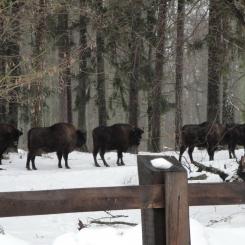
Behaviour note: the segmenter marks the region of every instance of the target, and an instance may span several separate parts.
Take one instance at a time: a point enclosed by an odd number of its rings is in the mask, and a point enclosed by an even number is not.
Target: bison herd
[[[27,143],[28,151],[26,165],[27,170],[37,170],[35,163],[35,157],[45,153],[56,152],[58,160],[58,167],[62,168],[61,160],[64,159],[66,168],[70,168],[68,164],[68,154],[77,148],[79,148],[86,143],[86,133],[77,129],[70,123],[57,123],[49,127],[39,127],[33,128],[28,131]],[[95,166],[100,167],[96,158],[98,151],[105,166],[109,167],[104,158],[105,151],[116,150],[118,154],[117,165],[124,165],[123,158],[123,152],[127,151],[129,147],[139,145],[142,137],[143,131],[142,129],[132,126],[129,124],[115,124],[111,126],[100,126],[94,129],[92,133],[93,137],[93,146],[94,144],[93,154]],[[1,163],[2,155],[7,149],[15,147],[17,150],[17,146],[19,138],[23,133],[10,124],[2,124],[0,126],[0,165]]]
[[[192,155],[193,151],[195,147],[202,147],[206,148],[209,156],[209,160],[214,160],[214,153],[218,148],[220,146],[228,146],[229,156],[231,158],[236,158],[235,151],[236,146],[239,145],[243,146],[245,149],[245,124],[223,124],[208,122],[204,122],[197,125],[192,124],[183,126],[181,132],[181,140],[179,160],[181,162],[182,156],[184,152],[188,147],[188,152],[191,162],[194,162]]]
[[[210,160],[214,160],[214,152],[221,146],[228,145],[229,155],[230,158],[236,158],[235,149],[237,145],[242,145],[245,149],[245,124],[223,124],[208,122],[204,122],[200,124],[192,124],[183,126],[181,132],[181,140],[179,160],[180,162],[183,154],[187,148],[191,162],[194,162],[192,154],[195,147],[203,147],[207,149]],[[33,128],[28,131],[28,140],[27,144],[28,148],[26,167],[29,170],[36,170],[35,157],[45,153],[56,152],[58,160],[58,167],[62,168],[61,160],[64,159],[66,168],[69,168],[68,161],[68,154],[77,148],[82,147],[86,142],[86,133],[75,128],[72,124],[66,123],[57,123],[49,127],[39,127]],[[93,155],[95,166],[99,167],[97,160],[97,154],[99,153],[104,165],[109,167],[104,157],[106,151],[117,150],[117,166],[125,165],[123,159],[123,152],[126,152],[130,147],[139,145],[144,131],[129,124],[115,124],[111,126],[101,126],[94,128],[92,132],[93,142]],[[19,137],[23,134],[20,130],[9,124],[2,123],[0,126],[0,164],[4,152],[9,148],[17,148]]]

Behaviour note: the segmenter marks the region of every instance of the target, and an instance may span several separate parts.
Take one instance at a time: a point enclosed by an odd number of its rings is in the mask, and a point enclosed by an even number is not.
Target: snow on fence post
[[[188,188],[187,175],[185,170],[175,157],[146,155],[138,155],[137,161],[138,165],[139,184],[141,185],[164,184],[164,187],[162,200],[164,203],[164,208],[160,209],[147,209],[141,210],[142,226],[143,245],[190,245],[189,207],[188,204]],[[166,169],[153,167],[150,161],[161,157],[174,165],[171,167]]]

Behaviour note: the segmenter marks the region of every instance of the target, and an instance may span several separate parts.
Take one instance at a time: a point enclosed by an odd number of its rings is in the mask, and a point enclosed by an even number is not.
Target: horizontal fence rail
[[[192,206],[196,206],[217,205],[226,205],[241,204],[245,204],[245,183],[197,183],[195,184],[188,184],[189,200],[189,205]]]
[[[86,188],[39,191],[10,192],[0,193],[0,217],[35,215],[52,214],[62,213],[79,212],[100,211],[111,210],[132,209],[161,208],[163,201],[162,185],[150,185],[148,186],[134,186],[112,187]]]
[[[165,191],[164,184],[153,184],[155,185],[134,186],[112,187],[83,188],[75,189],[69,189],[37,191],[11,192],[0,192],[0,217],[22,216],[31,215],[38,215],[64,213],[79,212],[101,211],[110,210],[135,209],[153,209],[164,208],[165,200]],[[188,184],[188,198],[190,207],[191,206],[222,205],[245,204],[245,183],[209,183],[205,184],[197,183]]]

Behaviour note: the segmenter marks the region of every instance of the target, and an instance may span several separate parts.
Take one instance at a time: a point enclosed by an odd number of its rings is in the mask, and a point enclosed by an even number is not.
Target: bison
[[[228,146],[230,159],[231,158],[233,157],[236,158],[235,149],[237,144],[238,145],[242,145],[244,148],[245,150],[245,124],[237,124],[233,123],[231,124],[227,124],[227,132],[225,138],[226,143]]]
[[[125,165],[123,161],[123,152],[127,151],[129,147],[134,146],[138,146],[140,143],[144,131],[140,128],[134,127],[129,124],[115,124],[111,126],[100,126],[95,128],[92,133],[93,137],[93,154],[95,166],[100,167],[97,161],[96,157],[99,151],[102,160],[105,166],[110,167],[105,160],[104,155],[106,151],[117,150],[117,166]]]
[[[222,144],[226,144],[227,139],[226,138],[226,133],[227,127],[224,125],[218,123],[204,122],[203,123],[196,125],[190,124],[192,125],[186,125],[182,127],[181,134],[181,145],[180,150],[179,161],[181,161],[182,156],[185,150],[188,148],[188,152],[191,162],[193,162],[194,161],[192,155],[193,151],[195,147],[204,147],[208,150],[209,160],[213,160],[214,158],[214,153],[218,146],[218,145]]]
[[[11,124],[1,123],[0,126],[0,164],[2,164],[2,156],[5,151],[9,148],[17,148],[18,144],[19,137],[23,134],[22,132],[12,125]]]
[[[30,162],[31,160],[33,170],[37,170],[35,163],[35,157],[44,153],[56,152],[58,159],[58,167],[62,169],[61,161],[63,156],[65,162],[65,166],[68,170],[70,168],[68,164],[68,154],[76,148],[81,147],[86,141],[86,133],[76,129],[72,124],[66,123],[57,123],[49,127],[39,127],[33,128],[28,131],[28,152],[26,166],[27,169],[30,170]]]

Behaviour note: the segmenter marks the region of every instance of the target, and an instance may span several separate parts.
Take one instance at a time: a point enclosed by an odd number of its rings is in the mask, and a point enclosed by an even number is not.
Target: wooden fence
[[[131,209],[141,209],[142,217],[142,225],[143,245],[190,245],[189,212],[189,206],[216,205],[245,204],[245,184],[235,183],[188,184],[186,171],[174,157],[161,156],[174,164],[169,170],[156,169],[150,163],[151,160],[159,156],[150,156],[138,155],[138,164],[139,186],[107,187],[69,189],[40,191],[12,192],[0,192],[0,217],[50,214],[80,212]]]

